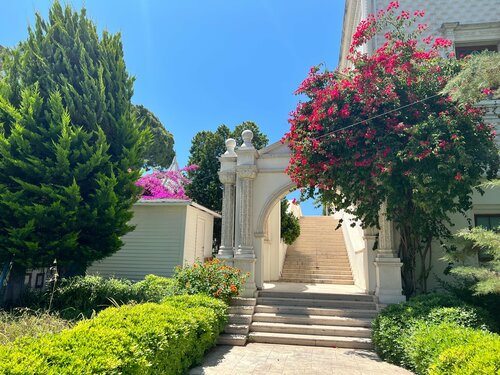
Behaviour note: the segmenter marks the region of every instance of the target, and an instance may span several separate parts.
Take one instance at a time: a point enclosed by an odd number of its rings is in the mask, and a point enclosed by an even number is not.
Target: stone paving
[[[270,375],[286,375],[291,374],[310,375],[321,375],[325,374],[338,375],[346,374],[351,375],[387,375],[412,374],[411,372],[393,365],[381,361],[373,351],[333,348],[251,343],[245,346],[217,346],[206,354],[203,364],[190,370],[190,375],[245,375],[249,374]]]

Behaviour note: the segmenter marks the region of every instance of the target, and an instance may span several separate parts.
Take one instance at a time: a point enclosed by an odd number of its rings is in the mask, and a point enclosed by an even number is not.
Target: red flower
[[[487,89],[482,90],[482,93],[486,95],[493,95],[494,93],[494,91],[489,88],[485,88]]]
[[[462,174],[461,176],[460,172],[457,172],[457,173],[454,178],[455,178],[456,181],[460,181],[462,178]]]

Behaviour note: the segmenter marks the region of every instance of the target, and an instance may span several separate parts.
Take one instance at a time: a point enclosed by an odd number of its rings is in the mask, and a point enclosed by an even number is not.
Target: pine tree
[[[109,255],[118,250],[122,244],[120,237],[133,229],[128,223],[132,216],[131,207],[141,190],[135,184],[143,164],[144,147],[149,133],[142,130],[132,110],[133,79],[126,71],[120,35],[104,32],[100,39],[92,21],[87,18],[85,8],[78,14],[67,5],[64,9],[56,0],[50,10],[47,22],[37,13],[34,29],[29,28],[27,41],[21,43],[4,66],[6,73],[0,84],[0,129],[1,139],[0,184],[0,261],[14,259],[14,268],[22,272],[25,267],[35,267],[50,264],[56,257],[64,275],[80,274],[93,261]]]
[[[142,105],[134,105],[133,109],[140,124],[140,129],[151,132],[152,140],[147,147],[144,156],[145,162],[144,164],[145,168],[164,169],[169,167],[175,155],[174,148],[174,139],[172,134],[166,130],[164,126],[156,115]]]

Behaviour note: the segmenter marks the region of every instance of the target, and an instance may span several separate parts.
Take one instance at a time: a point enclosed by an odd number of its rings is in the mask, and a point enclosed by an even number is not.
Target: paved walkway
[[[190,374],[195,375],[208,375],[212,374],[223,375],[286,375],[290,374],[311,375],[321,375],[325,374],[334,375],[396,375],[411,374],[411,372],[382,361],[372,351],[317,347],[250,343],[244,347],[236,346],[218,346],[208,352],[202,366],[191,369]]]

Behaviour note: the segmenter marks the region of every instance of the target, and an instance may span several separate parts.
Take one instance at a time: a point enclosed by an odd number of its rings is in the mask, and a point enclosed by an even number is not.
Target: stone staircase
[[[250,342],[300,345],[363,349],[371,349],[371,320],[377,315],[377,308],[373,296],[360,294],[345,294],[265,291],[259,291],[248,338]]]
[[[339,221],[329,216],[307,216],[300,219],[301,234],[293,244],[288,248],[280,281],[285,282],[334,284],[350,285],[354,284],[351,270],[342,231],[335,229]]]
[[[256,303],[256,298],[235,297],[231,299],[231,304],[229,308],[229,319],[224,331],[219,337],[217,343],[221,345],[225,345],[244,346],[247,341],[250,326]]]

